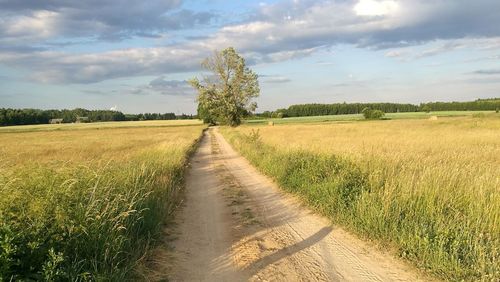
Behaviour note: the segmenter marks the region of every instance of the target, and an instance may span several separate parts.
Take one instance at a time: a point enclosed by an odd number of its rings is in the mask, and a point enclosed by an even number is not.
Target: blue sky
[[[245,57],[250,65],[260,76],[261,95],[257,100],[260,111],[276,109],[297,103],[369,102],[395,102],[460,101],[500,96],[500,0],[438,0],[432,1],[410,0],[339,0],[335,1],[287,0],[278,1],[166,0],[96,0],[78,1],[56,0],[0,0],[0,107],[62,108],[117,109],[127,113],[156,112],[195,113],[195,93],[184,80],[203,74],[199,62],[214,51],[233,46]]]

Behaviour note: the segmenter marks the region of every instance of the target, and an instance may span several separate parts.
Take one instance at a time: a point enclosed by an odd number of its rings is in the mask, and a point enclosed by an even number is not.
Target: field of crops
[[[201,120],[196,120],[160,120],[138,121],[132,121],[104,122],[82,123],[47,124],[33,125],[8,126],[0,127],[0,133],[9,132],[23,132],[46,131],[51,131],[58,130],[62,131],[66,130],[89,129],[125,128],[148,127],[162,127],[185,126],[193,126],[202,124]]]
[[[260,170],[274,179],[284,189],[297,195],[316,210],[348,229],[366,238],[372,239],[401,256],[444,279],[476,281],[500,281],[500,116],[496,114],[463,117],[451,117],[434,120],[395,120],[310,124],[292,124],[269,126],[247,124],[236,129],[224,128],[222,132],[230,142]]]
[[[245,123],[250,124],[260,124],[269,122],[270,120],[276,124],[303,123],[333,122],[355,121],[364,120],[363,114],[343,114],[341,115],[312,116],[281,118],[259,119],[258,118],[245,120]],[[423,112],[414,112],[392,113],[386,113],[383,119],[428,119],[432,116],[443,117],[451,117],[468,116],[485,114],[486,115],[494,113],[494,111],[438,111],[429,113]]]
[[[158,234],[162,225],[177,203],[177,196],[182,180],[187,155],[191,151],[204,126],[194,121],[186,122],[135,122],[96,124],[5,127],[0,132],[0,281],[21,280],[109,280],[120,281],[133,275],[133,269]]]

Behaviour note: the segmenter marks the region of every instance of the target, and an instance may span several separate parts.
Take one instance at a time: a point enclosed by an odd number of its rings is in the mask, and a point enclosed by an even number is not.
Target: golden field
[[[26,132],[43,131],[66,130],[89,129],[106,129],[146,127],[162,127],[185,126],[190,126],[201,125],[202,121],[194,119],[189,120],[158,120],[136,121],[125,121],[104,122],[82,123],[74,123],[52,124],[28,125],[10,126],[0,127],[0,133],[7,132]]]
[[[493,281],[500,279],[500,118],[495,114],[477,117],[441,118],[435,121],[425,120],[396,120],[262,126],[243,126],[236,129],[226,128],[222,131],[235,147],[263,172],[271,176],[286,190],[298,195],[314,208],[352,231],[391,247],[401,256],[410,260],[440,277],[448,280]]]
[[[161,226],[178,203],[177,195],[181,187],[188,154],[193,150],[204,126],[198,122],[190,121],[186,123],[174,122],[137,122],[94,124],[32,126],[33,132],[24,127],[8,127],[0,129],[0,280],[121,280],[133,276],[134,267],[157,237]]]

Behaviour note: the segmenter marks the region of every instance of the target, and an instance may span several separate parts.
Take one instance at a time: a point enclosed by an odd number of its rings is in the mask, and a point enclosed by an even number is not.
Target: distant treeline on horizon
[[[53,110],[25,109],[0,108],[0,126],[15,125],[23,125],[46,124],[56,120],[62,123],[85,122],[127,121],[154,120],[196,119],[196,116],[183,114],[181,115],[176,115],[173,113],[157,113],[125,114],[119,111],[105,110],[90,110],[79,108],[71,110]]]
[[[437,102],[421,103],[420,105],[412,104],[386,103],[347,103],[321,104],[302,104],[292,105],[285,109],[279,109],[275,111],[266,111],[255,115],[264,118],[273,117],[279,118],[282,117],[320,116],[329,115],[356,114],[361,113],[364,108],[370,108],[374,110],[380,110],[386,113],[409,112],[449,111],[481,111],[496,110],[500,109],[500,98],[493,98],[489,99],[479,99],[474,101],[464,102]]]
[[[492,111],[500,109],[500,98],[492,98],[490,99],[480,99],[468,102],[439,102],[421,103],[420,105],[410,104],[388,103],[346,103],[324,104],[304,104],[292,105],[285,109],[279,109],[275,111],[267,111],[255,114],[254,117],[260,117],[264,118],[275,117],[291,117],[354,114],[359,114],[366,107],[376,110],[380,110],[386,113],[407,112],[450,111]],[[90,110],[79,108],[71,110],[49,110],[0,108],[0,126],[17,125],[49,124],[51,120],[58,119],[61,123],[88,122],[125,121],[155,120],[196,119],[197,115],[176,115],[173,113],[157,113],[125,114],[119,111],[105,110]]]

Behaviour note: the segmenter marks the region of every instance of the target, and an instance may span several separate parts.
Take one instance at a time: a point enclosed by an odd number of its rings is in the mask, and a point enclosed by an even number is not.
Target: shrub
[[[383,111],[379,110],[373,110],[367,107],[362,110],[362,113],[366,120],[367,119],[378,119],[382,118],[385,114]]]
[[[431,109],[428,105],[424,105],[420,110],[423,112],[429,113],[431,110]]]
[[[276,111],[272,113],[271,118],[283,118],[284,116],[283,112],[277,111]]]

